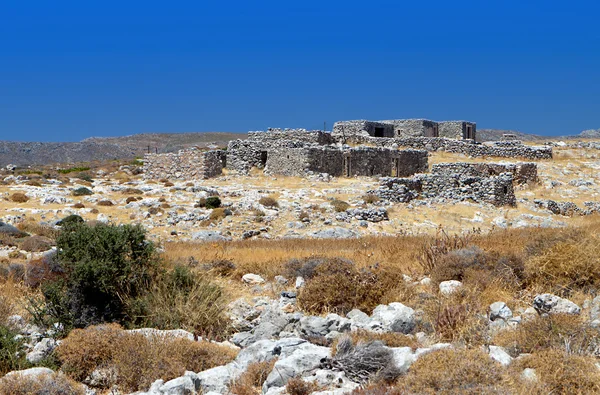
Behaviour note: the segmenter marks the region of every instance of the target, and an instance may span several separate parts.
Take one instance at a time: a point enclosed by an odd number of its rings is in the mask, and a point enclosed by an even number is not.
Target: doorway
[[[375,127],[374,137],[384,137],[384,127]]]

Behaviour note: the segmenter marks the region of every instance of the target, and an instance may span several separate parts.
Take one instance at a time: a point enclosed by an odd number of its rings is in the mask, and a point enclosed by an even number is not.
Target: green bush
[[[73,190],[72,193],[75,196],[79,196],[92,195],[93,193],[91,190],[85,187],[80,187],[78,188]]]
[[[216,196],[213,196],[206,198],[205,206],[207,209],[211,209],[218,208],[220,207],[222,203],[220,198]]]
[[[23,342],[22,340],[14,340],[18,333],[17,333],[4,326],[0,326],[0,377],[5,374],[11,371],[24,369],[26,367],[27,363],[23,355],[19,354],[20,349]]]
[[[63,174],[68,174],[74,172],[82,172],[90,170],[90,168],[88,167],[72,167],[74,168],[60,169],[59,168],[58,173]]]
[[[335,199],[333,199],[330,203],[332,207],[333,207],[335,212],[343,212],[347,210],[350,206],[347,202],[341,200]]]
[[[153,244],[146,240],[144,229],[140,226],[98,224],[91,226],[81,223],[69,223],[63,226],[63,230],[57,240],[58,260],[65,274],[63,278],[42,285],[42,290],[45,300],[45,314],[53,321],[59,321],[67,327],[84,327],[97,323],[108,322],[131,323],[134,319],[130,313],[135,300],[145,293],[149,286],[157,268]]]
[[[88,182],[92,182],[94,181],[92,177],[89,173],[84,172],[77,174],[77,178]]]
[[[57,222],[57,225],[62,226],[70,225],[76,223],[83,223],[84,219],[80,216],[75,214],[72,214],[68,216]]]

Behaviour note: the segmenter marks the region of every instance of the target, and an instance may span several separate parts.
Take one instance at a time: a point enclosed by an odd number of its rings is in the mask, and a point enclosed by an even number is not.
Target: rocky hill
[[[12,164],[19,166],[36,165],[43,165],[57,163],[73,163],[89,161],[133,158],[142,155],[150,150],[152,152],[173,152],[186,147],[193,146],[205,147],[211,145],[222,147],[226,146],[229,140],[245,137],[241,134],[229,133],[206,132],[208,133],[159,133],[139,134],[127,136],[102,138],[98,137],[89,138],[79,142],[26,142],[0,141],[0,167]]]

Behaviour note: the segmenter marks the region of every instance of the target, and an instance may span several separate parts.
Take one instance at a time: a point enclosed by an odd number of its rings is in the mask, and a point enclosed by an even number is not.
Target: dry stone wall
[[[524,162],[511,164],[491,163],[474,163],[455,162],[451,163],[442,163],[432,165],[430,173],[442,175],[450,175],[455,174],[463,176],[469,176],[482,177],[497,176],[503,173],[509,172],[513,174],[514,181],[518,184],[526,184],[538,182],[537,164],[529,162]]]
[[[176,153],[154,154],[146,154],[144,160],[144,179],[205,179],[222,174],[222,170],[224,166],[226,158],[225,151],[221,150],[203,151],[196,148],[189,148]]]
[[[394,125],[394,137],[437,137],[438,129],[438,122],[422,119],[406,119],[402,120],[384,120],[378,122]]]

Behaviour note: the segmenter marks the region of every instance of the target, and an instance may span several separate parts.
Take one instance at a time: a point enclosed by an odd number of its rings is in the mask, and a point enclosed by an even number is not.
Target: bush
[[[494,344],[505,347],[511,355],[516,356],[522,353],[533,353],[550,349],[561,349],[571,354],[600,356],[600,341],[597,330],[590,327],[579,317],[568,315],[550,315],[544,317],[540,316],[522,322],[517,328],[499,332],[494,338]]]
[[[176,266],[173,270],[164,274],[154,282],[153,287],[143,301],[145,319],[142,325],[163,329],[185,329],[203,337],[218,338],[224,340],[230,332],[230,321],[224,313],[228,302],[226,295],[220,286],[212,282],[205,276],[192,273],[189,268],[182,266]]]
[[[94,181],[92,177],[89,173],[84,172],[77,174],[77,178],[84,181],[90,182],[90,183]]]
[[[279,207],[279,203],[278,202],[275,198],[271,197],[261,197],[258,203],[264,206],[265,207],[274,208]]]
[[[90,170],[90,168],[88,167],[71,167],[73,168],[60,169],[59,168],[58,173],[63,174],[68,174],[74,172],[84,172]]]
[[[384,346],[382,342],[377,341],[353,343],[350,337],[346,336],[340,339],[336,347],[335,355],[327,362],[332,369],[343,371],[350,380],[363,384],[369,381],[379,381],[392,382],[400,375],[400,371],[396,367],[392,350]]]
[[[114,205],[112,201],[108,200],[100,200],[102,201],[98,201],[97,204],[99,206],[105,206],[109,207]]]
[[[378,196],[373,194],[365,194],[362,198],[365,203],[368,204],[372,204],[377,202],[380,200]]]
[[[220,207],[222,203],[220,198],[217,196],[212,196],[207,198],[206,197],[205,206],[207,209],[213,209],[218,208]]]
[[[310,269],[303,273],[308,277],[306,284],[300,291],[298,298],[299,306],[305,311],[317,314],[332,312],[344,315],[355,307],[367,313],[371,311],[378,305],[382,303],[390,292],[395,292],[404,285],[399,273],[380,269],[364,270],[358,270],[351,262],[340,259],[330,259],[318,264],[311,275]]]
[[[425,354],[412,364],[407,374],[399,381],[398,385],[405,393],[432,394],[469,394],[496,393],[497,385],[503,381],[504,369],[500,364],[492,359],[484,352],[478,349],[467,350],[443,349]]]
[[[42,185],[39,181],[35,180],[31,180],[27,182],[27,185],[37,187],[41,187]]]
[[[550,292],[565,296],[574,290],[595,291],[600,285],[600,243],[594,238],[588,236],[582,240],[576,241],[562,241],[553,245],[541,254],[530,258],[526,265],[526,275],[529,285],[538,285]]]
[[[219,221],[223,219],[227,216],[229,212],[227,209],[221,208],[216,208],[211,211],[209,218],[210,221],[214,221],[215,222]]]
[[[93,193],[94,192],[86,187],[80,187],[73,190],[72,193],[73,196],[81,196],[92,195]]]
[[[83,218],[81,216],[74,214],[72,214],[68,216],[57,222],[57,225],[60,226],[65,227],[71,225],[85,222]]]
[[[539,381],[535,387],[536,391],[533,393],[556,394],[585,394],[600,393],[600,373],[595,358],[576,355],[570,355],[569,353],[559,350],[546,350],[517,359],[511,364],[510,368],[517,376],[524,368],[534,368]]]
[[[94,226],[78,223],[63,225],[64,229],[57,241],[58,259],[66,277],[53,282],[43,284],[42,291],[46,301],[47,313],[52,319],[57,320],[67,326],[81,327],[104,322],[115,322],[128,323],[134,318],[129,316],[128,307],[133,300],[141,296],[148,288],[157,267],[152,243],[146,241],[144,229],[140,226],[124,225],[108,225],[99,223]]]
[[[230,348],[202,341],[198,342],[186,339],[157,335],[146,335],[126,332],[115,325],[103,325],[84,329],[74,329],[56,350],[64,372],[76,380],[80,380],[99,367],[109,369],[114,372],[113,382],[106,383],[106,388],[116,384],[123,390],[129,392],[147,389],[151,383],[158,379],[168,380],[181,376],[187,370],[198,372],[228,363],[235,358],[236,351]]]
[[[43,236],[39,236],[35,235],[37,236],[32,236],[25,238],[22,242],[20,246],[21,249],[30,252],[41,252],[49,250],[55,243],[50,239]]]
[[[286,385],[286,393],[290,395],[308,395],[317,389],[316,383],[310,383],[305,381],[300,377],[295,377],[290,379],[289,379]]]
[[[29,221],[25,221],[18,224],[17,228],[23,232],[40,236],[43,236],[53,240],[57,238],[60,231],[49,225],[37,223],[37,222],[31,220]]]
[[[31,288],[36,288],[45,283],[52,282],[64,276],[64,271],[57,258],[56,253],[50,253],[38,259],[31,260],[26,266],[25,275],[25,284]]]
[[[350,206],[347,202],[340,200],[336,199],[332,199],[334,200],[331,200],[330,204],[333,208],[335,212],[345,212]]]
[[[72,208],[80,209],[85,208],[85,205],[79,202],[74,204],[73,203]]]
[[[142,195],[144,192],[142,190],[135,188],[134,188],[129,187],[122,190],[121,191],[122,194],[129,195]]]
[[[11,371],[24,369],[28,366],[21,349],[23,342],[21,339],[17,340],[14,338],[19,334],[5,326],[0,325],[0,377],[5,374]]]
[[[10,200],[13,202],[18,203],[24,203],[28,201],[30,199],[25,194],[20,192],[16,192],[10,196]]]
[[[82,385],[77,383],[60,373],[38,375],[34,377],[30,376],[24,376],[16,374],[0,379],[0,394],[21,395],[85,395],[86,391]]]
[[[373,341],[378,341],[389,347],[410,347],[414,349],[418,348],[420,345],[414,337],[396,332],[375,332],[361,329],[361,330],[352,331],[347,334],[353,344],[375,342]],[[331,344],[332,350],[335,351],[340,338],[338,338]]]

